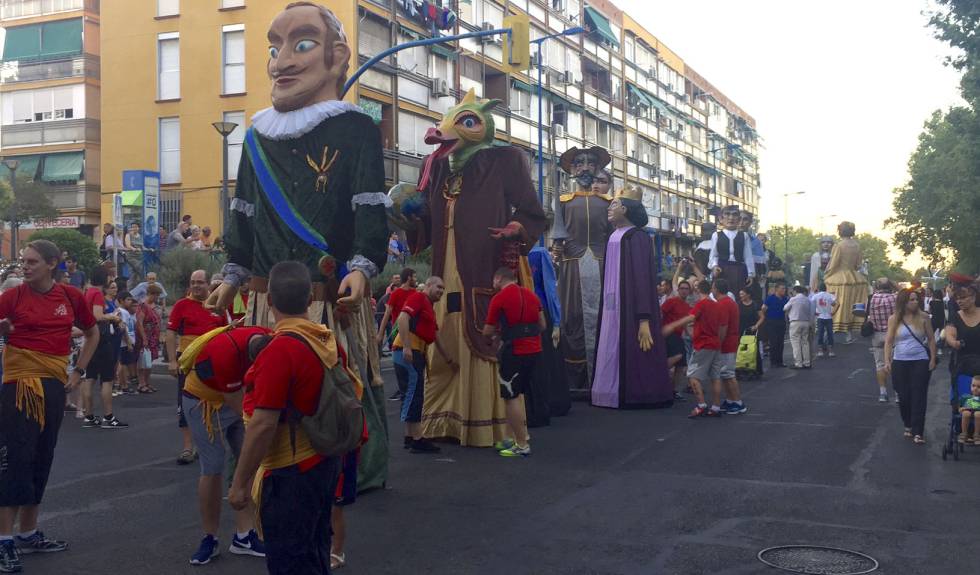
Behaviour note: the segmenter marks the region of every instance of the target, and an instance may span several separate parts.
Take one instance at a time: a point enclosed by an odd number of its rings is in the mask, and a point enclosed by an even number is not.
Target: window
[[[245,132],[245,111],[233,111],[223,113],[223,121],[238,124],[228,137],[228,146],[229,180],[236,180],[240,161],[243,150],[243,144]]]
[[[222,94],[241,94],[246,92],[245,71],[245,38],[244,25],[239,24],[222,27],[222,66],[223,70],[222,83]]]
[[[399,150],[404,153],[412,153],[420,155],[428,153],[432,151],[431,147],[423,143],[424,135],[429,128],[436,125],[435,121],[429,118],[415,115],[404,112],[398,112],[398,138]]]
[[[179,0],[157,0],[157,17],[179,15]]]
[[[245,5],[245,0],[221,0],[220,5],[222,9],[242,7],[246,6]]]
[[[14,18],[40,15],[79,9],[83,8],[83,0],[5,0],[2,4],[2,12],[0,12],[0,18]]]
[[[397,53],[398,65],[399,68],[419,75],[425,76],[429,76],[429,56],[427,48],[423,46],[418,46],[405,49]],[[405,43],[415,40],[405,35],[399,35],[399,43]]]
[[[80,105],[84,98],[84,87],[67,86],[58,88],[34,90],[26,90],[9,93],[3,96],[10,99],[9,107],[4,105],[3,124],[15,124],[67,119],[83,115],[83,110],[75,110],[75,96],[77,91],[80,98]]]
[[[391,47],[391,38],[389,26],[376,18],[366,17],[359,23],[358,30],[358,50],[359,54],[369,57],[373,57],[385,50]],[[390,56],[383,61],[390,64],[391,62]]]
[[[65,59],[83,53],[83,23],[81,17],[6,28],[2,58],[4,62],[15,61],[44,61]]]
[[[513,87],[510,90],[510,108],[513,113],[526,118],[532,118],[531,94],[529,92]],[[535,110],[535,117],[536,115],[536,108]]]
[[[159,170],[162,184],[180,183],[181,179],[180,152],[180,118],[159,118],[159,125],[158,143],[159,151]]]
[[[471,0],[471,2],[459,2],[460,17],[466,22],[479,27],[485,22],[489,22],[496,29],[502,28],[503,24],[503,9],[489,0]]]
[[[180,99],[180,68],[179,33],[173,32],[158,35],[158,100],[165,100]]]

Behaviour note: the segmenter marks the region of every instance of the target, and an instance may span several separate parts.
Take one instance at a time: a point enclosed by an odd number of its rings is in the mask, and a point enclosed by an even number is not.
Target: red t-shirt
[[[487,325],[495,326],[499,324],[501,315],[505,317],[508,326],[531,323],[537,325],[541,309],[540,302],[535,293],[516,284],[510,284],[499,292],[492,298],[488,309],[486,321]],[[515,338],[512,343],[513,354],[518,356],[538,354],[542,351],[540,335]]]
[[[207,343],[197,356],[194,368],[201,381],[209,387],[226,393],[233,392],[240,388],[246,371],[249,366],[248,353],[248,345],[250,338],[256,335],[271,334],[271,330],[261,327],[238,327],[222,333]]]
[[[413,334],[427,344],[431,344],[435,341],[438,329],[432,304],[427,295],[421,292],[415,291],[411,291],[401,307],[400,311],[408,314],[414,321]]]
[[[739,307],[732,298],[725,296],[718,301],[717,303],[721,310],[724,317],[724,323],[727,327],[726,335],[721,345],[721,353],[737,353],[740,338],[739,327]]]
[[[204,308],[203,302],[188,298],[183,298],[176,303],[171,311],[168,323],[168,329],[175,332],[181,336],[197,336],[205,334],[215,328],[226,324],[226,318],[216,314]],[[185,342],[181,341],[178,347],[178,351],[182,351],[186,347]]]
[[[721,325],[727,325],[727,317],[718,303],[708,298],[703,298],[696,303],[690,313],[695,317],[692,340],[693,348],[697,350],[705,349],[712,350],[720,350],[721,344],[719,335]]]
[[[56,283],[46,294],[38,293],[25,283],[16,288],[6,291],[0,298],[0,318],[9,319],[15,328],[7,337],[8,344],[23,349],[55,355],[68,355],[71,350],[71,329],[73,325],[85,330],[91,328],[95,323],[91,307],[77,288]]]
[[[691,314],[691,306],[684,300],[677,296],[673,296],[666,299],[661,307],[662,321],[663,325],[667,325],[684,317]],[[680,326],[673,332],[677,335],[682,335],[684,330],[684,326]]]
[[[92,308],[97,305],[102,307],[105,312],[106,303],[101,287],[89,287],[84,294],[84,300],[91,312]]]

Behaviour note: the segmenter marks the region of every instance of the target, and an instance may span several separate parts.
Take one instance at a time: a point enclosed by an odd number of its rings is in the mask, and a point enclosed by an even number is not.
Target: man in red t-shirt
[[[498,380],[501,397],[504,401],[508,424],[515,440],[513,444],[500,446],[500,455],[507,457],[525,457],[531,455],[522,395],[533,385],[533,375],[536,362],[542,350],[540,335],[547,325],[539,300],[534,292],[518,285],[514,271],[507,267],[497,269],[493,278],[493,287],[497,292],[491,300],[482,332],[485,337],[492,337],[500,326],[501,344],[498,354]]]
[[[692,343],[694,350],[688,365],[687,374],[693,391],[698,403],[688,417],[713,416],[720,416],[720,375],[717,371],[718,367],[717,357],[720,353],[721,343],[727,333],[728,320],[717,303],[710,298],[711,286],[709,282],[702,280],[697,285],[699,299],[687,317],[675,321],[664,327],[664,331],[671,331],[690,323],[694,323]],[[718,382],[717,388],[712,389],[714,404],[709,411],[705,398],[702,385],[706,381]]]
[[[397,277],[401,280],[399,287],[392,289],[388,295],[388,299],[385,305],[385,311],[380,323],[376,337],[376,343],[380,347],[387,338],[390,342],[392,332],[400,314],[401,308],[408,296],[417,290],[416,273],[412,268],[405,267]],[[397,363],[394,368],[399,389],[387,399],[393,401],[403,400],[407,388],[408,374]]]
[[[330,568],[331,514],[338,475],[338,457],[323,457],[313,449],[302,426],[290,419],[290,411],[305,416],[314,415],[319,404],[325,367],[333,368],[341,358],[341,351],[332,333],[326,326],[308,321],[308,309],[312,287],[309,270],[301,262],[287,261],[274,265],[269,273],[268,301],[274,318],[276,335],[258,355],[245,377],[244,413],[247,417],[245,438],[228,499],[233,508],[243,510],[251,500],[252,486],[260,467],[261,519],[268,571],[275,574],[328,573]]]
[[[400,306],[397,321],[398,333],[392,345],[393,352],[392,356],[395,366],[401,370],[406,380],[406,391],[402,401],[401,419],[405,424],[405,447],[410,448],[412,453],[438,453],[440,448],[422,437],[421,421],[424,399],[424,389],[427,345],[435,343],[437,350],[450,366],[455,367],[451,358],[441,346],[436,338],[438,328],[432,303],[440,300],[445,290],[444,283],[441,278],[433,276],[427,279],[422,291],[411,291]],[[392,294],[404,291],[400,289]]]
[[[716,360],[718,364],[716,370],[721,381],[712,382],[714,388],[720,388],[724,384],[726,398],[720,407],[726,414],[735,415],[748,411],[741,400],[739,387],[736,377],[735,365],[740,336],[738,328],[739,322],[739,306],[728,294],[729,287],[726,280],[720,278],[713,281],[712,286],[712,295],[726,318],[728,328],[721,344],[720,352]]]
[[[111,333],[119,333],[126,329],[118,313],[106,313],[106,302],[103,291],[109,284],[110,278],[106,268],[100,267],[94,270],[91,279],[91,286],[84,292],[84,301],[98,323],[100,334],[99,342],[86,370],[86,375],[81,387],[81,394],[84,417],[82,427],[89,428],[123,429],[129,426],[114,415],[112,389],[116,374],[118,351],[113,345]],[[94,414],[93,388],[98,380],[100,384],[100,394],[104,417],[100,418]]]
[[[676,390],[686,382],[686,351],[683,339],[683,333],[685,328],[681,326],[673,330],[662,329],[665,340],[668,370],[671,370],[674,384],[674,401],[681,401],[685,398]],[[686,280],[681,280],[677,285],[676,292],[667,298],[661,306],[662,323],[666,326],[691,314],[691,307],[686,301],[691,291],[691,284]]]
[[[182,434],[183,448],[177,460],[179,464],[185,465],[194,461],[193,443],[182,405],[182,400],[185,377],[180,371],[178,365],[179,354],[197,337],[227,323],[225,318],[210,311],[203,306],[208,296],[208,278],[205,270],[196,270],[190,275],[188,296],[176,302],[170,313],[167,329],[166,338],[170,373],[178,378],[177,404],[178,424]]]

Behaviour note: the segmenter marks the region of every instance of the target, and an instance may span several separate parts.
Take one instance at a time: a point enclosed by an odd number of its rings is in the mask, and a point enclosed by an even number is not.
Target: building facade
[[[498,141],[526,149],[530,163],[537,162],[538,133],[543,134],[544,202],[550,213],[555,191],[565,185],[553,159],[570,147],[597,144],[610,149],[617,190],[626,185],[641,188],[651,224],[666,249],[683,251],[698,234],[712,207],[731,204],[758,213],[759,186],[755,121],[642,26],[607,0],[447,0],[425,3],[420,0],[345,0],[325,3],[341,18],[359,65],[386,48],[412,40],[501,27],[508,12],[529,14],[532,40],[582,24],[589,34],[546,39],[533,64],[542,66],[542,118],[538,121],[537,68],[517,74],[506,73],[500,37],[455,41],[408,49],[388,57],[362,76],[346,97],[372,115],[382,131],[387,182],[416,182],[423,156],[431,151],[422,136],[468,89],[501,101],[494,112]],[[210,123],[227,120],[240,125],[230,137],[231,178],[235,177],[244,128],[253,113],[269,105],[266,27],[289,0],[104,0],[102,9],[104,163],[103,218],[111,214],[111,194],[118,191],[123,169],[147,169],[161,172],[164,225],[175,223],[181,212],[193,214],[195,222],[220,228],[221,138]]]
[[[53,204],[59,212],[56,226],[76,228],[93,235],[100,225],[101,150],[100,7],[100,0],[1,0],[0,5],[0,23],[5,31],[0,72],[0,155],[6,160],[17,160],[16,176],[44,183]],[[6,168],[1,175],[6,179],[10,176]],[[21,241],[29,231],[21,234]]]

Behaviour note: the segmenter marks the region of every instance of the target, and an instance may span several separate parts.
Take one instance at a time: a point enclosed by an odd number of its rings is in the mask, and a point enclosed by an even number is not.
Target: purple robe
[[[592,403],[597,406],[617,408],[665,407],[673,404],[673,386],[668,372],[664,338],[662,334],[659,302],[656,290],[656,266],[653,242],[643,229],[633,227],[617,229],[609,238],[603,272],[603,291],[599,312],[596,367],[592,388]],[[646,352],[641,351],[638,339],[639,323],[644,319],[648,320],[654,344],[652,349]]]

